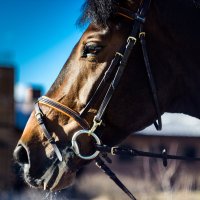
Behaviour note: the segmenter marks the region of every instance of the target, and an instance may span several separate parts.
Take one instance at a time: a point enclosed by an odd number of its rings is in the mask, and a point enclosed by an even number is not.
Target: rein
[[[102,153],[108,153],[112,155],[124,155],[134,157],[146,157],[153,158],[162,159],[164,168],[165,167],[167,167],[167,162],[169,159],[174,160],[192,161],[200,161],[200,157],[191,157],[185,156],[173,155],[167,154],[167,150],[165,149],[162,150],[162,153],[155,153],[151,152],[141,151],[134,149],[118,147],[110,147],[106,145],[98,145],[97,143],[96,148]]]
[[[118,85],[123,74],[132,50],[136,43],[138,38],[140,39],[144,60],[144,62],[148,78],[153,101],[157,117],[157,121],[154,122],[155,127],[158,131],[162,129],[162,124],[161,115],[157,93],[157,92],[151,70],[146,46],[145,33],[143,30],[143,25],[145,22],[147,12],[150,6],[151,0],[143,0],[142,4],[141,4],[136,13],[134,13],[120,7],[116,13],[117,14],[123,16],[131,20],[134,20],[132,30],[129,36],[128,36],[126,45],[119,50],[115,55],[97,88],[89,101],[81,113],[79,113],[62,104],[51,99],[45,96],[39,98],[35,105],[35,115],[37,119],[39,125],[44,135],[52,146],[59,161],[63,161],[62,154],[56,143],[54,139],[48,131],[45,125],[45,116],[40,108],[40,104],[47,106],[73,119],[80,126],[81,130],[75,132],[72,138],[71,143],[72,144],[71,148],[77,156],[83,159],[88,160],[95,159],[97,166],[105,172],[132,200],[137,200],[105,163],[102,159],[103,158],[106,162],[111,162],[107,155],[109,149],[111,153],[119,154],[120,150],[116,147],[109,148],[101,143],[101,135],[97,135],[95,132],[98,127],[101,126],[103,116],[112,97]],[[87,135],[95,140],[96,144],[96,151],[91,155],[85,156],[81,155],[78,144],[76,140],[81,134]],[[83,117],[88,111],[95,102],[105,87],[105,83],[109,83],[109,87],[97,112],[93,119],[93,124],[91,128],[89,124]],[[112,80],[111,78],[114,72],[114,77]],[[98,155],[101,153],[102,158]]]

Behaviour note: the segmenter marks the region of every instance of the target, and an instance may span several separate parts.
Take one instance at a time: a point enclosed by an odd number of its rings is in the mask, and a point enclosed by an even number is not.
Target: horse
[[[164,112],[177,113],[183,113],[200,119],[200,97],[198,93],[200,89],[199,79],[200,75],[200,28],[199,24],[200,14],[200,0],[167,0],[163,1],[157,0],[86,0],[83,6],[83,11],[78,21],[80,25],[89,24],[82,36],[73,49],[72,52],[55,81],[45,96],[39,99],[29,119],[22,135],[14,151],[14,158],[21,167],[25,181],[32,187],[54,191],[63,189],[73,184],[78,170],[99,156],[96,150],[96,144],[105,144],[110,146],[118,144],[130,134],[143,129],[155,122],[157,129],[161,129],[161,116]],[[141,45],[137,38],[141,38],[141,42],[146,42]],[[135,46],[130,50],[130,45]],[[124,69],[120,68],[123,64]]]

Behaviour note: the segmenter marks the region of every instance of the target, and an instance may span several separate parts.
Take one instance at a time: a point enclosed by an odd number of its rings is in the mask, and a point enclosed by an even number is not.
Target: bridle
[[[97,128],[102,125],[102,119],[109,103],[118,85],[123,74],[129,58],[132,51],[136,43],[138,38],[140,39],[144,60],[150,87],[157,117],[157,121],[153,122],[157,130],[162,130],[162,125],[161,114],[159,104],[157,92],[151,70],[146,46],[145,33],[143,29],[143,25],[147,16],[147,12],[150,6],[151,0],[143,0],[141,4],[136,13],[131,12],[124,8],[117,6],[116,14],[123,16],[133,21],[132,29],[129,36],[128,36],[126,45],[121,48],[115,55],[98,86],[95,91],[91,98],[81,113],[79,113],[62,104],[51,99],[45,96],[39,98],[35,105],[35,115],[42,131],[49,142],[52,146],[60,162],[63,160],[61,151],[59,149],[54,139],[48,131],[45,125],[45,116],[41,110],[40,105],[44,105],[56,110],[69,117],[75,120],[82,129],[76,132],[75,132],[71,140],[72,146],[71,148],[77,156],[83,159],[90,160],[95,158],[100,168],[101,168],[114,180],[116,184],[122,188],[131,199],[136,199],[128,190],[119,180],[115,175],[104,163],[99,157],[100,150],[98,149],[91,155],[87,156],[81,155],[77,141],[76,141],[78,137],[83,134],[94,138],[97,146],[101,146],[101,141],[100,136],[95,133]],[[91,128],[89,124],[83,117],[86,114],[105,88],[105,84],[110,84],[101,103],[96,115],[93,119],[93,124]],[[107,161],[108,159],[104,153],[104,157]]]
[[[46,137],[49,141],[54,147],[55,152],[58,152],[55,142],[48,132],[45,126],[44,118],[45,116],[40,108],[40,104],[44,105],[56,110],[69,117],[75,120],[82,129],[73,135],[72,141],[72,145],[73,149],[78,156],[84,159],[92,159],[96,157],[95,155],[93,156],[86,157],[79,154],[78,144],[76,143],[76,139],[79,135],[87,133],[91,136],[93,136],[96,141],[98,140],[95,133],[94,133],[97,127],[101,126],[103,116],[112,97],[119,83],[124,71],[133,48],[137,41],[138,36],[141,43],[144,60],[145,65],[151,90],[158,121],[153,122],[157,130],[162,130],[162,125],[161,114],[158,99],[158,97],[155,85],[150,66],[147,52],[146,48],[145,33],[143,30],[143,26],[151,0],[144,0],[135,14],[126,9],[119,7],[117,9],[117,14],[125,16],[130,19],[134,19],[133,27],[131,32],[127,39],[126,45],[121,48],[115,55],[104,75],[91,98],[84,108],[81,113],[79,113],[64,105],[49,98],[45,96],[39,98],[35,105],[35,115]],[[83,117],[88,112],[91,107],[96,101],[100,94],[103,90],[106,84],[110,84],[96,114],[93,119],[93,124],[91,128],[89,124]],[[61,160],[60,155],[58,155],[62,153],[56,153],[60,161]],[[113,80],[111,78],[113,75],[115,71]]]
[[[106,173],[132,200],[136,200],[132,193],[130,192],[105,163],[104,161],[111,163],[111,161],[107,154],[108,153],[115,155],[142,156],[157,158],[161,158],[165,167],[167,166],[167,160],[170,159],[183,160],[196,161],[200,161],[200,158],[196,157],[189,157],[173,155],[168,155],[165,149],[160,153],[155,153],[140,151],[133,149],[128,149],[117,147],[112,147],[102,144],[101,139],[101,135],[97,134],[97,128],[102,125],[102,118],[113,95],[119,83],[133,48],[139,38],[141,44],[145,66],[148,78],[150,88],[157,118],[158,119],[154,123],[156,129],[161,131],[162,127],[161,115],[157,92],[151,70],[146,46],[145,33],[143,30],[143,25],[147,16],[147,12],[150,6],[151,0],[143,0],[136,13],[121,7],[116,3],[116,14],[127,18],[133,21],[132,29],[127,41],[126,45],[121,48],[115,55],[104,75],[89,101],[81,113],[79,113],[64,105],[45,96],[39,98],[35,105],[35,116],[44,135],[52,146],[59,161],[63,161],[62,154],[54,139],[48,131],[45,125],[45,117],[39,105],[44,105],[49,107],[73,119],[81,128],[79,131],[75,132],[71,140],[71,148],[78,157],[87,160],[96,159],[96,165]],[[81,154],[77,141],[75,140],[82,135],[87,135],[95,140],[96,151],[91,155],[86,156]],[[107,83],[109,86],[107,90],[96,114],[93,119],[93,124],[91,127],[89,124],[84,118],[84,117],[92,106],[103,92]]]

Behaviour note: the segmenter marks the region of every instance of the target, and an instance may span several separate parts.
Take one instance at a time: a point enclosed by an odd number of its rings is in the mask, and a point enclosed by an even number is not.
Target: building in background
[[[14,100],[14,67],[12,66],[5,66],[7,67],[0,66],[0,191],[12,187],[15,182],[15,176],[12,169],[13,164],[12,161],[12,152],[17,142],[18,135],[16,131],[15,130],[15,121]]]
[[[0,109],[0,122],[1,126],[8,127],[13,127],[15,123],[14,108],[14,70],[13,66],[7,67],[6,68],[1,66],[0,67],[0,100],[1,104]]]
[[[40,86],[36,86],[24,85],[20,84],[15,87],[15,109],[16,123],[16,127],[17,129],[22,131],[24,128],[30,115],[34,108],[34,104],[37,100],[42,94],[42,87]]]
[[[8,65],[0,65],[0,195],[2,190],[9,190],[14,188],[18,182],[19,178],[15,175],[15,171],[13,159],[13,151],[19,139],[27,121],[34,107],[34,103],[39,96],[41,96],[42,91],[42,87],[38,86],[25,86],[21,87],[21,91],[15,91],[15,70],[14,66],[6,64]]]

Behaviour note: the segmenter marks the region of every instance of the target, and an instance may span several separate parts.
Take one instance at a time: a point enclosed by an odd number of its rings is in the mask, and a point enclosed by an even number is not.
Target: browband
[[[115,14],[118,15],[122,16],[131,20],[134,20],[135,16],[135,13],[134,13],[127,9],[119,6],[115,6]]]

